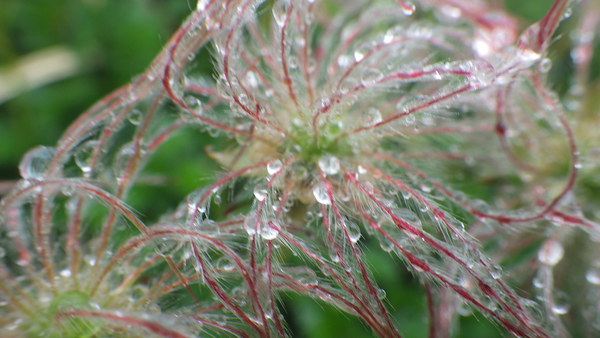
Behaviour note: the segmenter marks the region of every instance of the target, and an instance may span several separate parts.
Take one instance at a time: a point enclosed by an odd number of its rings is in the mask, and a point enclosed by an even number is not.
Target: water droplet
[[[540,262],[544,264],[549,266],[553,266],[560,262],[563,257],[564,253],[564,249],[560,242],[550,239],[545,242],[541,248],[538,253],[538,258]]]
[[[366,119],[366,124],[373,125],[380,123],[383,119],[380,111],[374,108],[372,108],[367,112]]]
[[[293,267],[287,269],[288,274],[299,282],[299,283],[316,285],[318,283],[316,274],[313,270],[307,267],[303,266]]]
[[[69,269],[64,269],[59,272],[60,276],[64,277],[67,278],[65,277],[70,277],[71,275],[71,270]]]
[[[279,227],[276,222],[277,221],[270,221],[261,228],[260,235],[263,239],[270,241],[276,239],[279,233],[278,227]]]
[[[348,67],[351,63],[352,61],[350,57],[346,55],[340,55],[337,60],[337,63],[339,67],[343,68]]]
[[[600,285],[600,267],[592,267],[587,271],[586,276],[585,275],[587,281],[591,284],[598,285]]]
[[[329,109],[331,105],[331,100],[327,97],[322,97],[317,100],[317,105],[319,112],[323,112]]]
[[[253,193],[256,199],[261,202],[265,200],[268,195],[268,193],[267,186],[263,183],[262,183],[255,186]]]
[[[327,205],[331,205],[331,200],[328,194],[325,184],[319,184],[313,188],[313,194],[317,202],[321,204]]]
[[[537,275],[533,278],[532,283],[534,287],[539,289],[543,288],[544,284],[542,277],[538,275]]]
[[[128,120],[134,125],[139,125],[141,122],[143,118],[143,114],[140,110],[136,109],[134,109],[129,113]]]
[[[97,140],[91,140],[86,142],[77,148],[74,158],[76,163],[82,171],[85,177],[88,177],[92,170],[91,163],[92,157],[94,150],[98,147],[99,143]]]
[[[328,175],[334,175],[338,173],[340,169],[340,164],[338,158],[330,154],[326,154],[322,156],[321,157],[318,161],[319,168],[325,173]]]
[[[408,1],[399,1],[400,5],[401,5],[402,13],[407,16],[412,16],[414,13],[416,9],[416,6],[412,3]]]
[[[366,70],[362,74],[361,78],[361,82],[363,86],[367,87],[374,84],[378,81],[383,77],[383,73],[378,69],[374,68],[370,68]]]
[[[385,290],[383,289],[378,289],[377,292],[377,297],[381,300],[385,299],[387,295]]]
[[[256,234],[257,230],[257,222],[260,222],[259,216],[258,216],[256,211],[251,211],[246,217],[244,221],[244,228],[250,237]]]
[[[518,54],[519,58],[523,61],[527,63],[536,61],[540,59],[541,55],[538,53],[530,49],[521,49]]]
[[[278,26],[283,26],[285,22],[287,15],[287,7],[284,0],[275,4],[272,9],[272,14],[275,21]]]
[[[259,81],[257,75],[252,71],[248,71],[245,78],[246,78],[246,85],[251,88],[256,88],[258,85]]]
[[[385,238],[384,238],[380,240],[380,246],[382,250],[389,253],[390,252],[393,250],[394,246],[393,242],[392,242]]]
[[[565,9],[563,13],[563,18],[566,19],[572,16],[573,12],[573,11],[572,7],[569,7]]]
[[[48,167],[54,156],[56,149],[52,147],[39,146],[32,149],[26,153],[19,165],[19,171],[21,175],[24,179],[30,179],[39,180],[45,178],[45,172],[48,168]]]
[[[367,169],[360,165],[359,164],[357,168],[358,174],[363,175],[367,173]]]
[[[501,266],[496,264],[497,265],[493,265],[490,272],[493,279],[498,279],[502,277],[503,271]]]
[[[220,205],[222,201],[222,199],[221,195],[217,193],[212,196],[212,200],[216,205]]]
[[[357,243],[360,240],[361,236],[361,232],[360,228],[357,224],[350,222],[346,222],[346,227],[350,241],[353,243]]]
[[[283,165],[282,161],[278,159],[271,161],[267,166],[267,171],[269,175],[273,175],[280,171]]]
[[[559,291],[557,291],[554,295],[554,297],[552,307],[552,312],[556,314],[557,315],[564,315],[568,313],[570,309],[570,306],[568,301],[568,297],[566,293]]]
[[[538,66],[539,71],[543,73],[547,73],[552,67],[552,61],[548,58],[543,58],[540,62]]]
[[[366,45],[361,45],[363,46],[359,46],[354,52],[353,55],[356,62],[359,62],[363,60],[365,56],[368,52],[369,51],[369,47]]]

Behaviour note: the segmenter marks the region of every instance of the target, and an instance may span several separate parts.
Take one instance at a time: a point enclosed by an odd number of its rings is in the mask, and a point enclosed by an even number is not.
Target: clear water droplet
[[[502,277],[503,271],[501,266],[496,264],[497,265],[493,265],[490,272],[493,279],[498,279]]]
[[[279,228],[277,221],[270,221],[261,228],[260,232],[260,236],[264,239],[270,241],[276,239],[278,236],[279,232],[278,228]]]
[[[571,7],[569,7],[565,9],[563,13],[563,18],[566,19],[572,16],[573,12],[573,8]]]
[[[255,72],[251,71],[248,71],[245,78],[246,80],[246,85],[250,88],[256,88],[258,85],[259,81],[257,76]]]
[[[374,125],[379,123],[383,121],[381,112],[378,110],[374,108],[372,108],[367,112],[366,117],[366,124],[370,125]]]
[[[128,120],[134,125],[139,125],[141,122],[143,118],[143,114],[140,110],[136,109],[135,109],[131,111],[128,116]]]
[[[272,10],[272,14],[275,21],[278,26],[283,26],[285,22],[287,15],[287,7],[285,3],[285,1],[280,1],[273,6]]]
[[[538,68],[541,73],[545,73],[549,72],[552,67],[552,61],[548,58],[543,58],[540,62],[538,66]]]
[[[361,82],[363,86],[367,87],[373,85],[383,77],[383,73],[378,69],[374,68],[370,68],[366,70],[362,74],[361,78]]]
[[[400,1],[401,9],[402,9],[402,13],[407,16],[412,16],[414,13],[416,9],[416,7],[412,2],[406,1]]]
[[[322,156],[321,157],[318,161],[319,168],[325,173],[328,175],[334,175],[338,173],[340,169],[340,164],[338,158],[330,154],[326,154]]]
[[[256,211],[251,211],[246,217],[244,221],[244,228],[250,237],[257,233],[257,222],[260,222],[260,217],[257,213]]]
[[[93,168],[91,166],[92,157],[94,150],[98,147],[99,143],[97,140],[90,140],[78,147],[74,156],[75,161],[77,165],[82,171],[85,177],[89,176]]]
[[[538,253],[538,258],[540,262],[544,264],[549,266],[553,266],[562,260],[564,254],[564,250],[562,244],[556,240],[550,239],[544,243]]]
[[[268,193],[267,186],[263,183],[256,185],[253,191],[253,193],[256,199],[260,202],[264,201],[268,195]]]
[[[586,276],[585,276],[588,283],[595,285],[600,285],[600,267],[592,267],[586,272]]]
[[[380,240],[380,246],[382,250],[389,253],[390,252],[393,250],[394,246],[393,242],[389,241],[389,240],[384,238]]]
[[[530,49],[522,49],[521,51],[520,49],[518,55],[520,59],[526,63],[528,63],[536,61],[540,59],[541,55],[538,53]]]
[[[367,53],[368,53],[369,49],[368,45],[361,45],[363,46],[359,46],[356,50],[355,49],[353,55],[356,62],[359,62],[363,60]]]
[[[331,200],[328,194],[325,184],[320,184],[316,186],[315,186],[312,191],[315,198],[318,203],[326,205],[331,205]]]
[[[346,227],[348,234],[349,238],[352,243],[356,243],[360,240],[361,236],[361,232],[360,228],[357,224],[350,222],[346,222]]]
[[[552,312],[557,315],[564,315],[568,313],[570,309],[570,307],[567,294],[561,291],[557,291],[556,293],[555,291],[552,307]]]
[[[351,57],[350,57],[346,55],[340,55],[337,60],[337,63],[339,67],[344,68],[348,67],[351,63],[352,61]]]
[[[271,161],[267,166],[267,171],[269,175],[273,175],[280,171],[283,165],[282,161],[278,159]]]
[[[303,266],[288,268],[287,271],[290,276],[295,279],[300,283],[305,284],[310,284],[314,285],[318,284],[317,276],[313,270],[307,267]]]
[[[55,154],[56,148],[43,146],[39,146],[32,149],[26,153],[19,165],[19,172],[24,179],[30,179],[39,180],[45,178],[45,173]]]

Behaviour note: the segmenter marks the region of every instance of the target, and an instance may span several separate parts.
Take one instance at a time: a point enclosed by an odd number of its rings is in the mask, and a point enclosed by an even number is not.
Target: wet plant
[[[580,89],[560,96],[551,89],[547,77],[552,66],[548,51],[559,23],[577,7],[564,0],[556,0],[543,18],[520,33],[515,19],[500,7],[483,1],[427,0],[414,5],[404,1],[296,1],[202,0],[145,73],[97,103],[74,122],[55,147],[37,147],[25,155],[20,167],[22,182],[0,202],[2,253],[2,333],[17,332],[26,336],[192,336],[196,335],[289,336],[282,294],[301,294],[357,317],[378,336],[401,336],[403,324],[394,315],[365,255],[371,250],[382,250],[396,260],[398,269],[407,269],[422,285],[428,311],[430,337],[445,337],[457,329],[458,318],[474,312],[495,323],[504,333],[525,337],[567,336],[576,329],[563,319],[570,312],[555,284],[555,273],[573,236],[590,246],[598,231],[592,198],[578,190],[578,175],[593,178],[595,168],[584,169],[578,135],[585,133],[572,126],[580,107],[566,106],[590,98],[583,91],[594,79],[585,79],[599,10],[591,4],[574,32],[590,35],[572,40],[577,73],[572,80]],[[176,207],[154,220],[145,218],[129,205],[131,193],[144,183],[144,166],[168,141],[187,128],[211,135],[200,146],[223,170],[214,180],[194,190]],[[586,266],[591,295],[600,282],[593,262]],[[573,317],[591,319],[586,332],[597,332],[598,319],[582,309]]]

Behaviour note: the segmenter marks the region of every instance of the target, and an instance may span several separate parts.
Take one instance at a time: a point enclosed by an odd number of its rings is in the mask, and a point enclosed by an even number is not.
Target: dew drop
[[[545,73],[549,72],[552,67],[552,61],[548,58],[543,58],[540,62],[538,66],[538,68],[540,72]]]
[[[134,125],[139,125],[141,122],[143,118],[143,114],[140,110],[136,109],[135,109],[131,111],[128,117],[128,120]]]
[[[544,264],[549,266],[553,266],[560,262],[563,257],[564,253],[564,249],[560,242],[550,239],[544,243],[542,247],[538,253],[538,258],[540,262]]]
[[[527,63],[539,60],[541,56],[540,54],[530,49],[522,49],[524,50],[519,50],[519,54],[518,55],[522,61],[527,62]]]
[[[387,295],[385,290],[383,289],[378,289],[377,292],[377,297],[381,300],[385,299]]]
[[[568,297],[566,293],[559,291],[554,294],[554,298],[552,306],[552,312],[556,314],[557,315],[564,315],[568,313],[570,309],[570,306],[568,301]]]
[[[359,62],[363,60],[369,49],[367,45],[361,45],[363,46],[360,46],[354,51],[353,55],[356,62]]]
[[[315,186],[312,191],[315,198],[318,203],[326,205],[331,205],[331,200],[328,194],[326,186],[324,184],[320,184],[316,186]]]
[[[353,243],[357,243],[360,239],[361,237],[361,233],[360,228],[357,224],[350,222],[346,222],[346,227],[350,241]]]
[[[268,191],[266,185],[261,183],[261,184],[256,185],[253,191],[253,193],[256,199],[260,202],[264,201],[268,195]]]
[[[338,158],[330,154],[324,154],[318,161],[319,168],[325,173],[328,175],[334,175],[338,173],[340,169],[340,164]]]
[[[305,284],[312,284],[314,285],[318,283],[316,275],[314,271],[307,267],[303,266],[298,266],[300,267],[289,268],[288,274],[295,279],[300,283]]]
[[[569,7],[565,9],[563,13],[563,18],[566,19],[572,16],[573,12],[573,11],[572,7]]]
[[[248,234],[250,236],[251,236],[255,235],[257,231],[256,227],[259,220],[259,217],[255,211],[249,213],[246,217],[244,221],[244,228]]]
[[[259,82],[258,79],[257,74],[252,71],[250,71],[246,74],[245,78],[247,86],[251,88],[255,88],[257,87]]]
[[[272,221],[267,224],[261,228],[260,232],[260,236],[264,239],[270,241],[276,239],[279,233],[275,221]]]
[[[19,171],[21,175],[24,179],[32,179],[37,180],[45,178],[45,173],[55,153],[56,149],[52,147],[39,146],[32,149],[26,153],[19,165]]]
[[[383,251],[388,252],[388,253],[392,251],[394,247],[394,244],[390,241],[386,239],[382,239],[380,242],[380,246]]]
[[[281,170],[281,169],[283,165],[281,161],[282,160],[277,159],[272,161],[267,165],[267,171],[269,175],[273,175]]]
[[[77,165],[83,172],[84,176],[88,177],[92,170],[91,164],[92,158],[94,151],[98,146],[99,142],[96,140],[92,140],[85,143],[78,148],[74,156],[75,161]]]
[[[372,108],[367,112],[366,121],[367,124],[374,125],[379,123],[383,121],[382,116],[380,111],[376,109]]]
[[[598,267],[593,267],[588,270],[585,277],[586,277],[587,282],[594,285],[600,285],[600,268]]]
[[[61,276],[67,278],[65,277],[70,277],[71,275],[71,270],[69,269],[63,269],[65,270],[61,270],[59,273]]]
[[[491,271],[491,275],[493,279],[498,279],[502,277],[503,271],[501,266],[496,264],[497,265],[493,265]]]
[[[337,60],[337,63],[339,67],[343,68],[347,67],[351,64],[351,60],[352,61],[350,57],[346,55],[340,55]]]
[[[285,4],[285,0],[284,2],[280,2],[277,4],[273,6],[272,13],[274,19],[276,23],[280,27],[284,25],[287,15],[287,10]]]
[[[378,69],[374,68],[370,68],[370,69],[365,70],[361,77],[361,83],[366,87],[374,84],[378,81],[383,77],[383,73]]]
[[[408,1],[401,1],[399,0],[400,6],[401,4],[402,13],[407,16],[412,16],[414,13],[416,9],[416,6],[412,3]]]

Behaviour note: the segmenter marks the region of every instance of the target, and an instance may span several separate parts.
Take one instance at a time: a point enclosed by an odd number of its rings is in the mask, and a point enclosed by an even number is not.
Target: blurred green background
[[[128,82],[145,68],[195,5],[194,0],[0,0],[0,182],[5,183],[18,179],[18,161],[27,150],[37,145],[53,145],[71,122],[89,106],[112,90]],[[381,287],[387,290],[387,302],[405,337],[421,337],[427,334],[426,307],[422,289],[412,276],[398,268],[398,262],[379,250],[367,250],[370,264]],[[322,304],[316,304],[309,299],[292,295],[283,295],[282,300],[294,337],[366,337],[371,335],[369,330],[357,320]],[[522,19],[523,26],[541,17],[551,4],[552,0],[506,0],[507,6]],[[461,319],[460,337],[494,337],[500,334],[479,315]],[[198,166],[197,161],[206,161],[206,157],[202,156],[183,169],[179,168],[183,177],[179,182],[189,190],[199,185],[199,180],[209,178],[215,173],[201,173],[202,168],[215,168],[214,164],[206,163]],[[51,57],[64,65],[64,69],[50,69],[39,61]],[[178,138],[173,141],[180,148],[189,138]],[[161,166],[160,156],[151,165]],[[171,162],[167,161],[161,164],[165,170]],[[31,67],[38,70],[38,74],[30,74]],[[164,202],[170,206],[178,201]],[[199,143],[192,147],[205,147]]]

